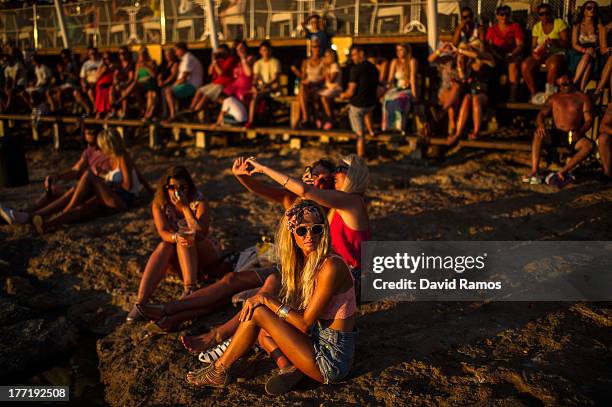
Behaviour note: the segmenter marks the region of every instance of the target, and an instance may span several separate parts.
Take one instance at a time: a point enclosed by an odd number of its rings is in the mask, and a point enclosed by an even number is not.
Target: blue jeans
[[[333,383],[344,379],[349,373],[353,364],[357,335],[357,331],[349,332],[338,331],[330,328],[323,328],[319,322],[312,327],[311,336],[313,340],[315,355],[315,359],[323,377],[325,384]]]

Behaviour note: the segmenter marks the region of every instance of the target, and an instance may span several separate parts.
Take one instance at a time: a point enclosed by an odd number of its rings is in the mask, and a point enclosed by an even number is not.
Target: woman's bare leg
[[[192,352],[206,351],[216,344],[232,336],[236,330],[239,324],[240,311],[233,318],[211,331],[201,335],[195,336],[185,336],[180,338],[186,348]],[[266,278],[263,286],[256,293],[268,293],[274,296],[277,296],[280,290],[280,281],[276,274],[272,274]]]
[[[96,197],[92,197],[84,203],[68,211],[65,211],[45,222],[44,227],[47,229],[51,229],[63,224],[73,223],[79,221],[86,219],[91,218],[101,212],[104,207],[97,199]]]
[[[471,112],[472,104],[471,97],[470,93],[464,96],[459,113],[458,123],[456,129],[455,134],[447,139],[450,144],[453,144],[458,141],[464,131]]]
[[[288,358],[284,355],[272,337],[267,334],[264,330],[260,330],[258,337],[258,343],[275,362],[280,370],[292,365]]]
[[[331,99],[325,96],[321,96],[321,102],[324,112],[326,116],[326,120],[328,120],[332,118],[331,104]]]
[[[586,92],[586,89],[589,82],[591,80],[593,68],[593,63],[589,62],[582,77],[582,80],[580,84],[580,89],[582,93]]]
[[[65,205],[64,211],[68,211],[75,207],[79,205],[83,202],[93,194],[92,177],[95,177],[91,171],[87,170],[83,174],[75,187],[74,192],[70,200],[66,206]]]
[[[309,118],[308,115],[308,108],[307,104],[308,94],[308,87],[302,84],[300,87],[300,91],[298,95],[298,98],[301,115],[301,122],[307,122]]]
[[[90,182],[93,187],[93,189],[100,202],[101,202],[107,207],[115,211],[125,211],[127,208],[127,206],[123,199],[98,177],[90,173]]]
[[[472,96],[472,109],[473,127],[473,131],[468,138],[472,139],[476,139],[479,134],[483,116],[484,116],[484,111],[486,107],[488,99],[485,94],[478,94]]]
[[[563,65],[564,61],[564,57],[560,55],[554,55],[549,57],[546,61],[547,79],[547,84],[554,85],[556,79],[560,70]]]
[[[282,320],[268,308],[264,306],[259,306],[253,312],[251,320],[240,323],[231,343],[219,360],[215,363],[215,367],[228,369],[234,362],[247,353],[254,343],[258,336],[260,328],[265,330],[296,368],[318,382],[323,382],[323,377],[315,359],[313,343],[310,337],[293,326]]]
[[[143,304],[147,303],[153,294],[153,293],[166,274],[169,265],[172,258],[176,256],[176,245],[168,242],[162,241],[158,245],[149,258],[145,267],[139,286],[136,303]]]
[[[190,246],[183,246],[179,244],[176,245],[176,250],[185,288],[195,285],[197,281],[198,263],[198,251],[196,242],[191,242]]]
[[[529,90],[531,96],[533,96],[537,91],[536,85],[535,70],[540,62],[536,60],[531,56],[529,56],[522,62],[521,67],[522,75]]]

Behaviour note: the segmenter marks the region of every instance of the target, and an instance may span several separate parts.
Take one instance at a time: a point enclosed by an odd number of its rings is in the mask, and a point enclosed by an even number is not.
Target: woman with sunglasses
[[[520,63],[524,46],[524,34],[522,28],[518,23],[510,21],[511,17],[511,8],[504,5],[497,8],[496,17],[496,23],[488,28],[486,36],[486,43],[490,52],[496,60],[496,65],[500,74],[503,74],[502,70],[507,67],[509,86],[510,84],[509,101],[516,102],[518,92],[520,69]]]
[[[521,67],[522,74],[531,96],[531,103],[542,104],[553,94],[557,91],[554,84],[557,77],[565,62],[565,54],[570,43],[569,30],[567,25],[564,20],[552,17],[552,7],[548,4],[542,4],[537,8],[540,21],[533,26],[532,33],[532,54],[523,61]],[[537,91],[536,82],[536,73],[542,63],[544,63],[547,71],[545,93],[536,95]]]
[[[363,159],[354,154],[341,158],[336,168],[334,175],[335,190],[325,190],[316,188],[286,174],[261,164],[253,156],[246,161],[252,168],[251,173],[263,173],[299,197],[312,200],[324,207],[329,208],[328,217],[330,223],[332,244],[334,251],[340,255],[350,267],[355,279],[356,290],[359,296],[361,265],[361,243],[371,239],[370,224],[365,199],[365,192],[369,183],[369,171]]]
[[[183,322],[209,313],[220,305],[226,304],[229,297],[236,293],[258,287],[267,292],[271,292],[275,286],[274,281],[267,281],[276,270],[272,269],[258,269],[253,271],[231,272],[226,273],[219,281],[198,290],[191,295],[183,299],[162,304],[145,304],[141,300],[137,307],[140,311],[139,317],[132,313],[127,320],[144,319],[153,321],[155,328],[164,331],[171,331],[177,325]],[[239,157],[233,162],[232,171],[234,175],[245,188],[269,200],[282,204],[286,209],[293,205],[298,196],[283,188],[276,188],[260,182],[250,177],[249,168],[244,157]],[[181,337],[182,342],[190,352],[195,353],[208,350],[231,336],[238,325],[237,314],[233,319],[203,335]],[[303,180],[316,188],[325,188],[332,189],[333,185],[330,181],[333,174],[332,164],[326,160],[319,160],[312,165],[312,170],[304,173]]]
[[[574,74],[574,83],[580,91],[585,92],[587,85],[591,78],[598,75],[601,61],[598,55],[600,47],[600,33],[605,31],[599,12],[598,4],[593,1],[587,1],[579,10],[576,23],[572,30],[572,48],[568,53],[568,63],[570,71]]]
[[[152,211],[156,229],[161,241],[148,260],[140,283],[136,303],[126,318],[128,322],[136,321],[140,316],[137,306],[147,304],[154,291],[165,275],[169,266],[180,272],[183,278],[184,288],[182,297],[186,297],[197,290],[197,281],[198,271],[219,261],[216,244],[208,237],[210,220],[208,203],[204,196],[197,190],[191,177],[184,166],[170,167],[159,183],[152,206]]]
[[[312,200],[300,200],[286,211],[279,225],[276,237],[278,257],[281,261],[282,288],[279,296],[262,293],[245,301],[240,317],[240,324],[228,348],[218,360],[204,368],[187,374],[187,382],[196,386],[225,387],[240,373],[235,362],[249,351],[258,338],[272,357],[286,359],[287,363],[283,369],[267,381],[265,388],[269,394],[282,394],[288,391],[305,375],[321,383],[334,383],[347,376],[353,365],[357,335],[355,314],[356,310],[355,281],[346,264],[332,249],[333,235],[322,208]],[[291,185],[300,181],[291,179]]]
[[[456,28],[451,41],[456,47],[461,43],[468,43],[477,39],[479,39],[484,42],[485,40],[485,33],[483,27],[477,23],[474,17],[473,10],[469,7],[466,6],[461,9],[461,19],[459,24]]]

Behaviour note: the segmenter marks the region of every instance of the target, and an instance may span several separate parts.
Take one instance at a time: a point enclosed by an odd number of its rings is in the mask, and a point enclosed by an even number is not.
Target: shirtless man
[[[602,163],[604,169],[604,173],[601,178],[601,182],[612,182],[612,102],[610,102],[602,119],[599,136],[599,152]]]
[[[44,185],[45,193],[32,205],[24,211],[17,211],[0,204],[0,216],[4,218],[8,224],[23,224],[27,223],[36,215],[46,216],[62,211],[70,200],[74,191],[74,187],[67,190],[61,185],[56,182],[61,181],[77,180],[89,169],[95,174],[111,171],[111,165],[110,159],[105,155],[100,150],[97,144],[97,134],[94,128],[86,128],[84,132],[84,136],[87,146],[83,152],[79,160],[68,170],[54,174],[47,175],[44,179]]]
[[[560,144],[569,141],[571,149],[576,150],[576,152],[562,169],[556,173],[550,174],[546,179],[547,183],[561,187],[573,181],[573,177],[568,173],[588,156],[593,148],[593,143],[585,137],[586,132],[590,129],[593,123],[592,106],[590,99],[585,94],[575,90],[573,87],[572,78],[564,72],[557,80],[560,92],[553,95],[541,109],[537,117],[537,125],[532,144],[532,166],[531,173],[522,179],[523,183],[542,184],[542,178],[538,175],[539,165],[543,144]],[[549,130],[545,126],[545,119],[552,112],[554,128]]]

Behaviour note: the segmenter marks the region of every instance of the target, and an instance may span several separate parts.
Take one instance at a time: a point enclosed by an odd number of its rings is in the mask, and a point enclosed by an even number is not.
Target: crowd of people
[[[134,306],[127,316],[126,322],[150,321],[149,328],[158,331],[174,331],[184,322],[208,313],[229,302],[232,295],[246,290],[243,309],[224,324],[202,335],[181,337],[182,342],[189,351],[210,362],[204,368],[188,373],[185,380],[193,385],[222,387],[239,377],[244,368],[243,358],[256,342],[276,363],[280,370],[266,383],[266,392],[277,395],[287,393],[305,375],[321,383],[338,382],[349,374],[354,358],[356,336],[355,313],[360,292],[361,244],[371,238],[367,208],[364,198],[369,182],[369,172],[364,160],[353,154],[342,158],[336,163],[323,159],[308,166],[302,177],[293,177],[263,164],[254,157],[237,157],[232,166],[233,175],[246,189],[282,206],[285,211],[279,223],[274,242],[275,254],[273,267],[237,270],[221,256],[219,245],[209,232],[210,209],[206,197],[196,186],[188,170],[181,166],[168,168],[153,191],[133,162],[119,135],[111,129],[99,131],[89,127],[84,134],[86,147],[77,163],[66,171],[50,174],[44,178],[44,194],[25,210],[18,211],[0,204],[0,215],[10,224],[33,224],[39,233],[46,233],[65,223],[88,219],[103,211],[114,213],[125,211],[145,189],[155,196],[151,205],[154,224],[161,241],[151,255],[144,269]],[[183,279],[185,289],[178,300],[164,304],[153,304],[150,299],[170,268],[179,271]],[[218,281],[200,288],[198,283],[204,273]],[[257,173],[267,176],[277,187],[253,178]],[[71,188],[64,185],[70,180],[77,181]]]

